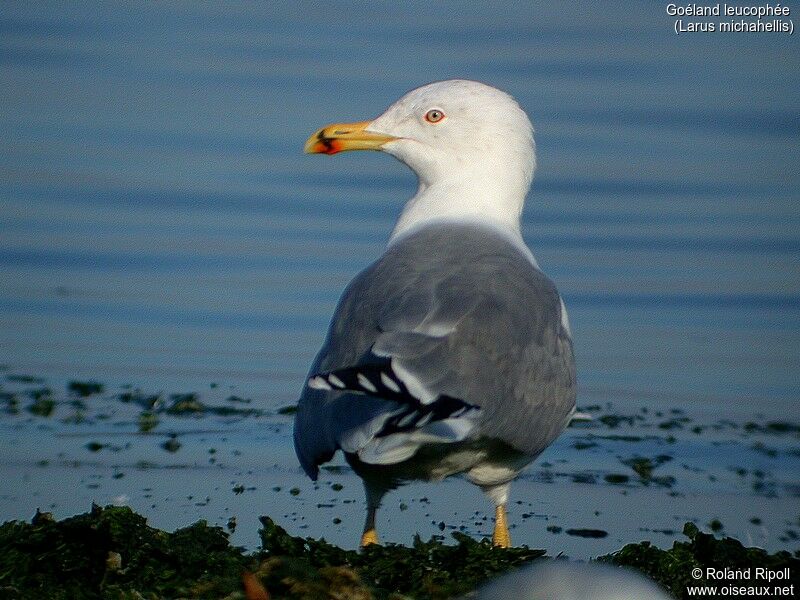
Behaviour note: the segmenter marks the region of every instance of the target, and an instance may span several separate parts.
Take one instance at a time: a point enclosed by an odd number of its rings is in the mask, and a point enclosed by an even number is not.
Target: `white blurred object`
[[[638,572],[626,568],[597,563],[578,563],[555,559],[539,561],[531,567],[525,568],[506,576],[480,589],[476,596],[468,596],[480,600],[496,600],[512,598],[516,600],[672,600],[672,598],[656,584]]]

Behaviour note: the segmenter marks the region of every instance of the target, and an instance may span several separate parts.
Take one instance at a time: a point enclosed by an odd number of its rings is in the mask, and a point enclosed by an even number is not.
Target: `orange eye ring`
[[[442,121],[445,117],[444,112],[439,109],[430,109],[425,115],[425,120],[429,123],[434,124]]]

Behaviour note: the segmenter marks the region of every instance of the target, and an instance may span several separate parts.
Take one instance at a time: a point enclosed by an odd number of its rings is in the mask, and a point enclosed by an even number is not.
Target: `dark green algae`
[[[93,507],[90,512],[56,522],[48,513],[37,513],[30,524],[17,521],[7,522],[0,529],[0,598],[51,598],[55,599],[108,598],[147,598],[221,598],[240,585],[240,573],[247,559],[240,550],[231,546],[223,530],[201,521],[170,534],[148,526],[145,518],[124,507]]]
[[[692,578],[693,569],[700,568],[703,573],[712,566],[715,570],[729,569],[742,569],[762,567],[772,570],[790,569],[792,580],[772,581],[781,585],[800,584],[800,550],[791,555],[787,550],[771,554],[762,549],[745,547],[740,541],[728,537],[718,538],[711,534],[703,533],[692,523],[686,523],[683,532],[689,542],[676,541],[670,550],[662,550],[645,541],[624,546],[621,550],[597,560],[636,569],[658,582],[677,598],[688,598],[688,587],[697,585],[718,586],[732,582]],[[764,581],[752,580],[739,584],[762,586]]]
[[[494,549],[488,540],[478,541],[458,532],[452,534],[456,544],[445,544],[439,535],[426,542],[416,537],[412,545],[372,546],[361,551],[345,550],[321,540],[291,536],[268,517],[261,517],[261,549],[249,554],[230,544],[226,530],[200,521],[171,533],[149,527],[145,518],[126,507],[92,507],[90,512],[56,522],[48,513],[37,513],[31,523],[13,521],[0,525],[0,598],[82,599],[243,598],[242,573],[253,572],[274,599],[373,598],[445,599],[463,595],[498,575],[543,557],[546,551],[526,548]],[[800,571],[800,560],[784,551],[772,554],[756,548],[746,548],[736,540],[702,533],[690,523],[683,530],[689,541],[676,543],[667,551],[645,542],[630,545],[597,560],[637,568],[680,598],[688,585],[700,583],[690,577],[694,567],[738,568],[763,566],[773,569],[789,567],[795,577]]]
[[[334,588],[344,598],[389,598],[399,593],[415,598],[448,598],[473,589],[485,580],[543,555],[544,551],[524,547],[497,551],[486,541],[478,541],[456,532],[456,545],[444,545],[440,538],[424,542],[417,538],[411,547],[395,545],[375,546],[359,552],[341,549],[324,541],[291,536],[268,517],[261,517],[261,550],[251,554],[229,544],[227,532],[201,521],[170,534],[148,526],[145,518],[126,507],[93,507],[90,512],[56,522],[48,513],[37,513],[31,523],[12,521],[0,526],[0,598],[242,598],[242,572],[254,572],[274,598],[328,598]]]

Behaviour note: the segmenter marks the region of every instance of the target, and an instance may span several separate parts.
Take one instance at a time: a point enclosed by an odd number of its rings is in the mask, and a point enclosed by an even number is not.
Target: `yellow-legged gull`
[[[511,481],[553,441],[569,422],[575,406],[575,372],[571,336],[565,308],[554,285],[542,272],[520,234],[520,217],[535,165],[533,129],[525,113],[509,94],[475,81],[453,80],[429,84],[408,93],[373,121],[323,127],[306,142],[306,152],[334,154],[346,150],[381,150],[401,160],[418,175],[419,187],[402,212],[383,255],[354,279],[341,297],[324,344],[312,366],[298,405],[294,434],[296,452],[305,471],[316,480],[319,466],[341,448],[352,468],[364,479],[368,512],[361,545],[377,542],[375,514],[385,492],[413,479],[434,480],[461,473],[485,491],[496,505],[494,545],[510,546],[505,509]]]

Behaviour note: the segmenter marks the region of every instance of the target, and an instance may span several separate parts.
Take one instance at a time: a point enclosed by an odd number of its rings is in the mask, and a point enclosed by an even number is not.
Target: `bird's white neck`
[[[521,178],[517,181],[492,177],[487,173],[473,172],[468,176],[457,178],[442,178],[430,183],[420,178],[418,191],[406,204],[390,238],[390,244],[414,230],[431,223],[452,221],[461,222],[477,222],[498,228],[521,239],[520,226],[520,218],[530,180]]]

